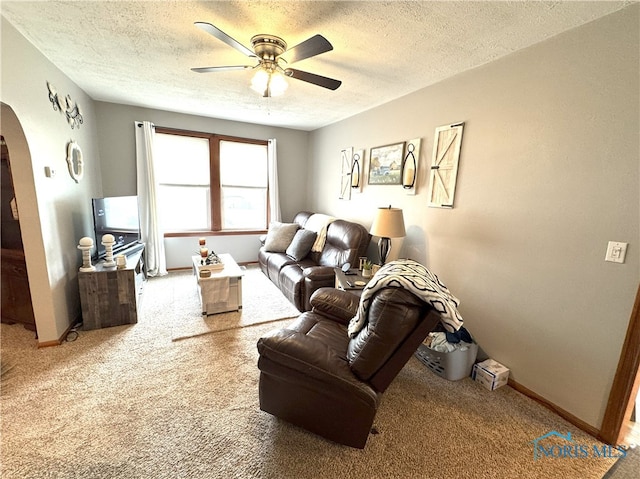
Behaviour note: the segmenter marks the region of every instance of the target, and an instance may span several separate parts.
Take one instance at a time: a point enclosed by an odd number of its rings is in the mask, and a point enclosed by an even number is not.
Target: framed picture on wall
[[[401,142],[393,144],[371,148],[370,152],[368,184],[373,185],[397,185],[401,184],[401,177],[405,142]]]

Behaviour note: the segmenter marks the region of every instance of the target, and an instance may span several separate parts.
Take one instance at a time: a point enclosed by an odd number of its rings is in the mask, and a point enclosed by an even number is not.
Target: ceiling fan
[[[322,36],[318,34],[287,50],[287,44],[282,38],[268,34],[261,34],[251,37],[252,50],[246,47],[210,23],[202,22],[195,22],[196,26],[244,54],[259,61],[254,65],[241,65],[192,68],[194,72],[203,73],[236,70],[253,69],[258,70],[252,81],[252,88],[260,93],[265,97],[275,96],[284,92],[287,86],[284,77],[293,78],[326,88],[334,91],[341,85],[341,81],[308,72],[286,67],[286,65],[312,57],[332,50],[334,46]]]

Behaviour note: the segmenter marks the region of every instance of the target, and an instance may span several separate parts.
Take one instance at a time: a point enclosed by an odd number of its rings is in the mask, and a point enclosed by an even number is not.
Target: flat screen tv
[[[103,235],[112,234],[116,241],[113,248],[114,254],[125,254],[130,251],[137,250],[141,240],[137,196],[119,196],[115,197],[96,198],[92,199],[93,208],[96,254],[96,258],[104,258],[106,252],[105,247],[101,244]]]

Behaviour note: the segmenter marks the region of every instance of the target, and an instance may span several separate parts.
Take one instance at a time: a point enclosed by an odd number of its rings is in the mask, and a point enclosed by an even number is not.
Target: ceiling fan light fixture
[[[251,84],[251,89],[262,95],[264,97],[273,97],[281,95],[285,92],[288,87],[288,84],[283,75],[278,72],[269,72],[261,68],[256,73],[252,79]]]
[[[251,88],[264,97],[278,96],[284,93],[288,86],[285,76],[291,78],[332,90],[336,90],[341,85],[341,81],[315,74],[287,67],[287,65],[331,51],[333,47],[329,41],[321,35],[317,34],[289,49],[287,43],[280,37],[268,34],[259,34],[251,38],[252,50],[243,45],[212,24],[205,22],[195,22],[196,26],[219,40],[234,48],[245,55],[258,61],[256,65],[238,65],[192,68],[191,70],[198,73],[251,69],[258,69],[251,83]]]

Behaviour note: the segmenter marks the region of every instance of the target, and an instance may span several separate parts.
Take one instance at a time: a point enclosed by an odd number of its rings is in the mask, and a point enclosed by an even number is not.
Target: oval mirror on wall
[[[74,141],[69,141],[67,148],[67,162],[70,175],[74,180],[77,184],[82,179],[84,170],[84,162],[81,147]]]

